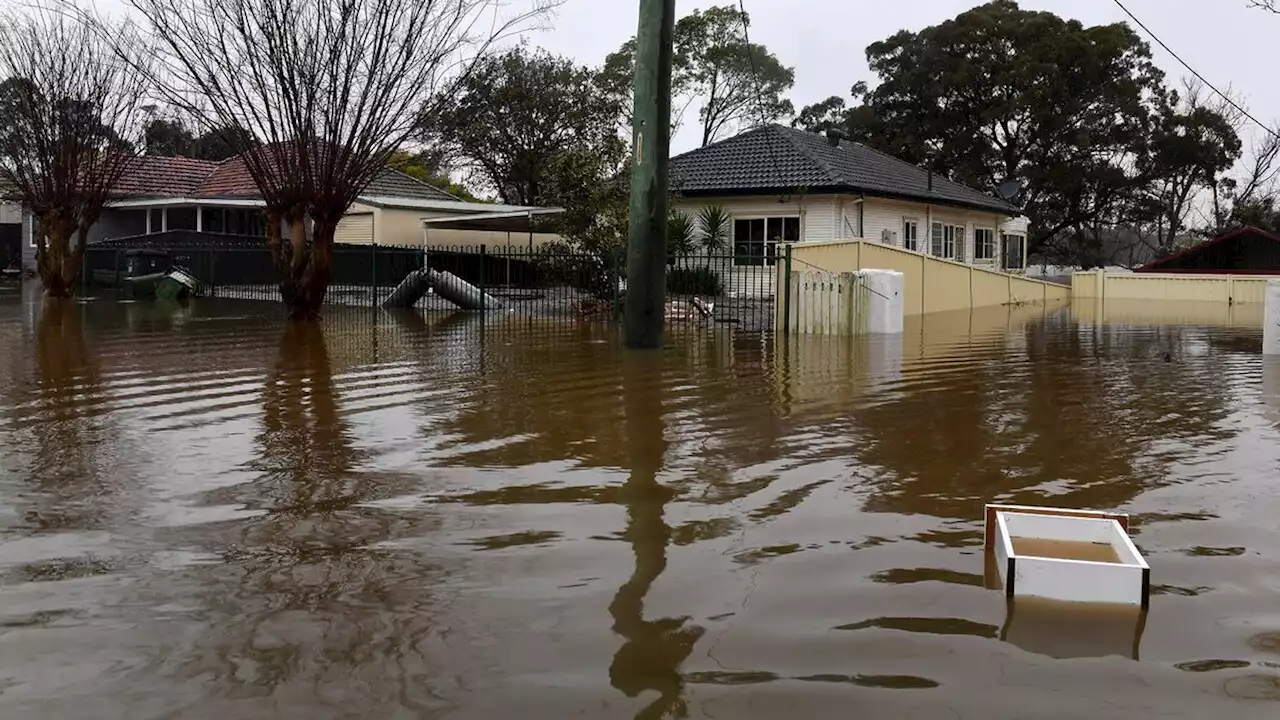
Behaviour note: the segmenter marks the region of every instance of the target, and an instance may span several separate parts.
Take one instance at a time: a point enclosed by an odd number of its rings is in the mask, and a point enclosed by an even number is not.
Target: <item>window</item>
[[[1024,268],[1025,236],[1020,234],[1004,234],[1002,237],[1004,247],[1003,260],[1003,268],[1009,270],[1019,270]]]
[[[150,233],[160,233],[164,228],[164,213],[163,209],[157,208],[150,210]]]
[[[903,248],[912,251],[918,251],[918,221],[911,218],[904,218],[903,223],[903,232],[902,236],[903,242]]]
[[[740,219],[734,221],[734,265],[750,266],[773,265],[777,254],[776,247],[778,243],[790,243],[799,241],[800,217],[780,217],[776,218]]]
[[[988,228],[975,228],[974,245],[974,260],[993,260],[996,254],[995,237],[995,230]]]
[[[934,256],[946,259],[955,259],[957,255],[957,247],[963,245],[966,228],[962,225],[952,225],[940,223],[934,223],[932,227],[931,249]]]

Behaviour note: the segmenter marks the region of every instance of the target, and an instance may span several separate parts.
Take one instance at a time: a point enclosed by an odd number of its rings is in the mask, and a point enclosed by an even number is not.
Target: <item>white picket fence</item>
[[[850,272],[836,273],[821,271],[792,271],[790,281],[789,294],[786,307],[789,314],[787,328],[794,333],[828,335],[847,335],[865,331],[866,316],[864,306],[868,292],[861,277]]]

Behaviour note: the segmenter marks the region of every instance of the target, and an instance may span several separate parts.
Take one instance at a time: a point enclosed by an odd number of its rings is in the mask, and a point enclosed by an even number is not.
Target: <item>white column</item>
[[[1280,280],[1272,279],[1267,282],[1265,301],[1263,344],[1263,355],[1280,355]]]
[[[145,230],[146,234],[150,234],[153,232],[152,225],[152,213],[150,208],[144,209],[145,217]]]
[[[168,229],[168,207],[162,208],[161,227],[161,232],[166,232]]]
[[[203,232],[203,207],[199,206],[195,206],[196,220],[196,232]]]

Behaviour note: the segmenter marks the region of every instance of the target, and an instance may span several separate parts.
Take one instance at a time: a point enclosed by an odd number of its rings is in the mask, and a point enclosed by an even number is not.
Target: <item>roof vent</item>
[[[835,128],[831,128],[826,131],[827,143],[833,147],[839,147],[843,134],[841,131]]]

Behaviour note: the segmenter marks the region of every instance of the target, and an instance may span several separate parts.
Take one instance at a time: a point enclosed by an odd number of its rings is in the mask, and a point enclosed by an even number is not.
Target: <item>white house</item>
[[[864,239],[889,244],[944,259],[1015,272],[1025,270],[1028,221],[1015,206],[997,197],[949,180],[861,144],[776,125],[765,125],[671,159],[671,187],[677,197],[673,207],[695,217],[706,205],[722,206],[730,216],[730,251],[734,272],[771,266],[780,258],[779,243]]]

